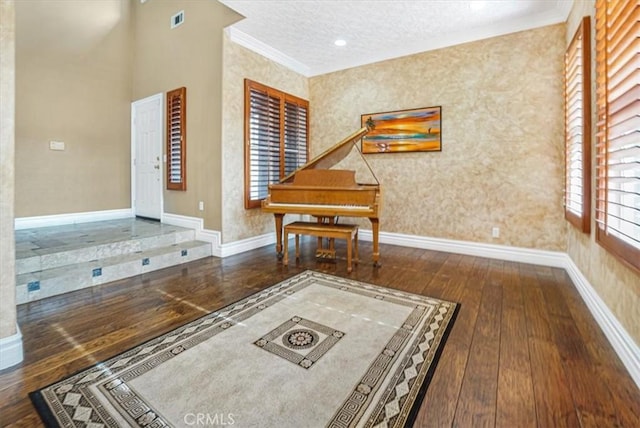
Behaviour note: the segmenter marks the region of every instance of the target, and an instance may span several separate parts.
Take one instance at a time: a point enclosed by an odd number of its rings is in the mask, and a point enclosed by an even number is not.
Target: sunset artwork
[[[373,124],[375,126],[362,139],[362,153],[386,153],[428,151],[441,151],[441,106],[381,113],[367,114],[361,116],[362,126]]]

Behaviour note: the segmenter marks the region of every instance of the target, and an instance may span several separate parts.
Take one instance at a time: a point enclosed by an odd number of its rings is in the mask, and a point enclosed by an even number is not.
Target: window
[[[640,54],[640,0],[624,1],[596,0],[596,64],[597,104],[596,185],[596,241],[628,265],[640,271],[640,72],[638,65]]]
[[[167,145],[166,149],[167,155],[167,190],[186,190],[186,88],[183,87],[167,92]]]
[[[565,54],[565,193],[564,197],[565,217],[569,222],[585,233],[590,233],[591,185],[591,105],[590,86],[591,82],[590,71],[590,19],[587,15],[582,21]]]
[[[296,97],[247,79],[245,79],[245,209],[260,207],[260,202],[268,195],[268,185],[277,182],[304,164],[308,158],[308,101]]]

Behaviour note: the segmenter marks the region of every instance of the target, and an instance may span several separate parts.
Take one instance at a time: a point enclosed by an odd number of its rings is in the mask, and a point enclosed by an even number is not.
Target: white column
[[[23,360],[22,339],[17,323],[15,269],[14,195],[14,180],[15,116],[15,7],[14,0],[0,0],[0,121],[1,125],[0,130],[0,370],[17,364]]]

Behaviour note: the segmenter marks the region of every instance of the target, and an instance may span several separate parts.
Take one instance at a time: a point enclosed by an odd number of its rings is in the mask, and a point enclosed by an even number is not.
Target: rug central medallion
[[[345,334],[344,332],[334,329],[323,324],[306,319],[299,316],[295,316],[284,322],[253,343],[261,348],[300,366],[306,369],[310,368],[334,346]]]
[[[305,349],[312,346],[316,344],[318,340],[318,336],[313,331],[307,330],[296,330],[286,334],[283,338],[283,343],[287,346],[291,348],[298,349]]]

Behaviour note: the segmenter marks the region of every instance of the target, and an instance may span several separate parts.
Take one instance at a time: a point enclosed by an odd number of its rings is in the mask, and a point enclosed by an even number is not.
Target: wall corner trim
[[[22,335],[18,325],[16,325],[16,334],[0,339],[0,370],[2,370],[16,365],[23,361],[23,352]]]

